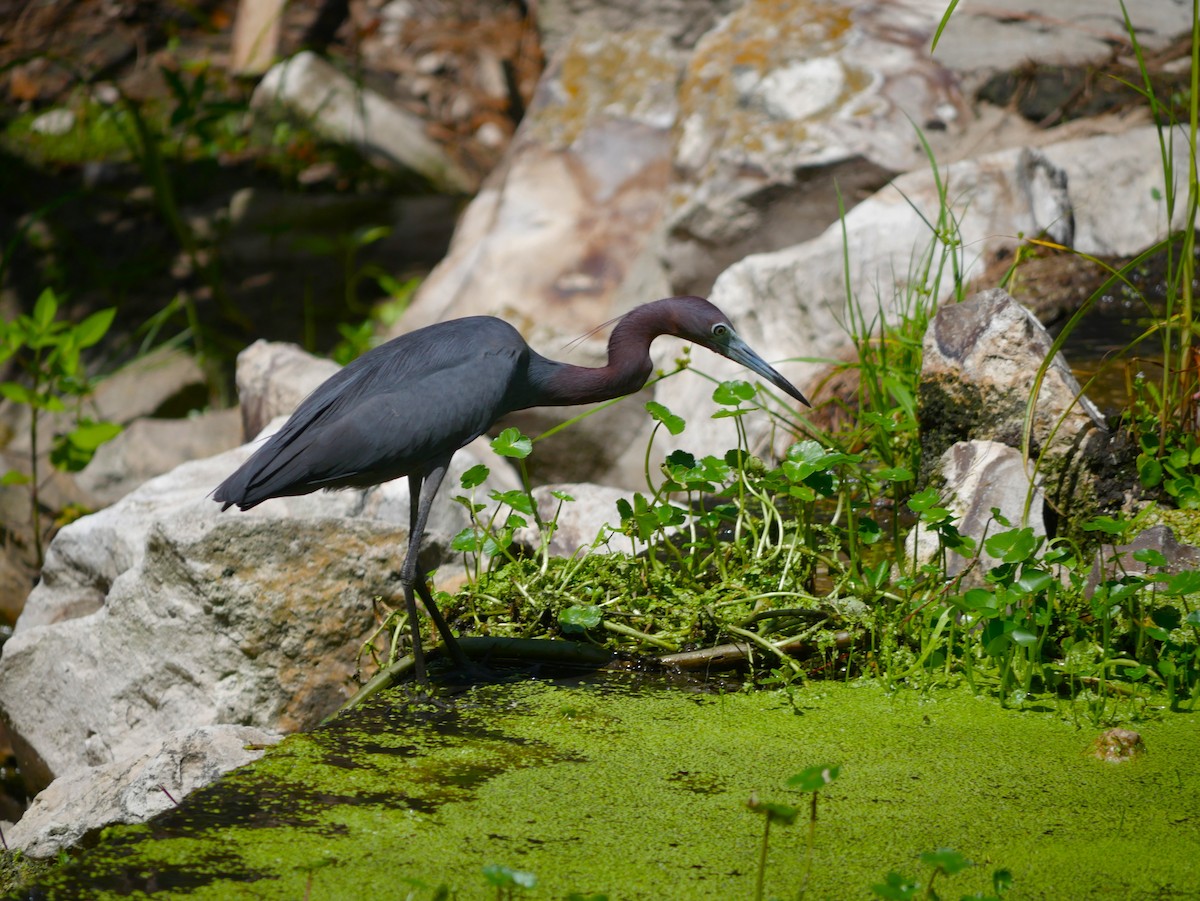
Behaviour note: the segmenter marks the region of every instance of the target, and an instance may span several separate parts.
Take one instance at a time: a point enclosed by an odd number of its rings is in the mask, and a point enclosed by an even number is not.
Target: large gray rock
[[[238,446],[242,441],[242,422],[237,409],[207,411],[191,417],[175,419],[140,418],[134,421],[111,441],[101,446],[88,466],[76,476],[76,482],[102,505],[112,504],[149,479],[166,473],[187,461],[212,456]]]
[[[181,351],[164,348],[148,353],[98,381],[85,409],[87,415],[99,421],[109,421],[125,425],[141,417],[160,415],[171,407],[191,408],[197,402],[202,405],[207,397],[206,378],[195,358]],[[0,406],[0,416],[11,424],[12,440],[7,449],[15,453],[29,453],[30,411],[27,406],[14,405],[5,400]],[[39,432],[43,449],[49,446],[45,436],[69,430],[73,425],[73,417],[69,413],[53,414],[42,413],[39,417]]]
[[[848,212],[844,220],[811,241],[773,253],[752,255],[727,269],[714,286],[710,299],[729,314],[742,335],[803,390],[828,361],[842,356],[849,346],[846,273],[867,323],[881,315],[894,322],[913,293],[905,286],[919,277],[923,258],[937,245],[929,224],[938,222],[942,199],[931,172],[921,169],[896,178],[892,184]],[[1152,244],[1167,232],[1161,205],[1154,198],[1163,178],[1144,162],[1158,157],[1158,136],[1149,126],[1119,135],[1099,135],[1033,149],[1011,149],[945,166],[940,173],[956,231],[957,274],[947,261],[940,283],[931,281],[920,288],[940,302],[952,296],[956,281],[969,285],[1000,252],[1013,253],[1021,236],[1044,232],[1084,253],[1131,255]],[[659,385],[655,398],[706,431],[701,436],[708,446],[730,447],[735,435],[729,421],[711,422],[711,386],[697,380],[671,379]],[[746,378],[737,366],[704,356],[697,365],[715,379]],[[759,449],[772,443],[772,424],[764,420],[750,423],[751,443]],[[1175,158],[1186,157],[1186,139],[1173,135]],[[776,431],[776,444],[787,435]],[[690,442],[697,435],[689,423]]]
[[[244,440],[250,441],[259,435],[276,417],[289,415],[305,397],[336,372],[339,367],[333,361],[315,357],[296,345],[284,342],[269,342],[260,339],[241,351],[237,357],[236,384],[242,419]]]
[[[748,254],[783,248],[817,236],[838,217],[838,190],[846,207],[885,184],[892,175],[920,166],[924,154],[913,124],[956,131],[966,109],[952,79],[910,35],[932,32],[936,19],[899,4],[810,3],[805,0],[749,0],[703,37],[690,59],[679,90],[680,112],[664,254],[674,292],[707,294],[719,272]]]
[[[1115,546],[1105,545],[1098,550],[1085,587],[1089,594],[1104,580],[1118,580],[1127,574],[1142,574],[1152,572],[1169,575],[1191,570],[1200,570],[1200,547],[1180,542],[1171,527],[1159,523],[1139,533],[1128,543]],[[1165,558],[1166,564],[1160,567],[1151,567],[1134,556],[1140,551],[1156,551]]]
[[[387,166],[413,171],[441,190],[469,195],[477,188],[476,179],[425,134],[425,121],[400,108],[378,93],[357,83],[314,53],[305,51],[272,67],[259,83],[251,102],[253,108],[264,114],[282,113],[302,118],[317,131],[356,147],[370,159]]]
[[[802,391],[828,360],[839,358],[850,345],[846,274],[868,324],[883,316],[893,323],[916,294],[906,285],[918,277],[932,246],[935,262],[941,250],[927,223],[937,223],[943,196],[932,173],[922,169],[905,175],[846,214],[845,220],[811,241],[780,251],[748,257],[726,270],[714,286],[711,299],[730,316],[738,331]],[[994,247],[1015,246],[1016,235],[1048,231],[1068,240],[1072,209],[1057,170],[1038,151],[1010,150],[951,165],[939,176],[948,187],[949,209],[957,222],[959,243],[953,249],[962,281],[968,282]],[[712,384],[698,379],[672,378],[660,384],[655,397],[689,422],[688,433],[667,446],[727,448],[738,438],[732,420],[712,420]],[[773,404],[784,419],[755,418],[745,420],[752,450],[781,449],[791,436],[787,426],[795,404]],[[704,355],[694,360],[696,367],[716,380],[748,378],[734,363]],[[955,289],[951,264],[945,265],[941,282],[922,287],[922,295],[943,299]]]
[[[357,648],[375,624],[375,597],[394,600],[406,545],[409,504],[406,479],[365,491],[345,491],[271,500],[245,513],[221,512],[208,495],[254,448],[247,446],[185,465],[142,486],[116,504],[63,528],[51,546],[42,576],[0,658],[0,713],[8,723],[24,774],[37,787],[78,767],[118,761],[169,730],[237,722],[286,732],[315,723],[349,695]],[[466,448],[458,454],[428,522],[422,566],[430,570],[451,559],[449,540],[469,523],[464,509],[452,499],[462,473],[481,459]],[[515,488],[514,476],[488,452],[492,487]]]
[[[946,66],[965,73],[1018,68],[1032,61],[1050,65],[1083,65],[1110,57],[1114,45],[1123,46],[1128,40],[1120,3],[1114,0],[997,0],[984,4],[962,3],[957,7],[939,43],[935,58]],[[1161,48],[1174,37],[1191,29],[1191,5],[1173,0],[1143,0],[1125,5],[1143,47],[1149,50]],[[948,4],[936,3],[933,10],[940,16]]]
[[[1026,413],[1029,402],[1037,393],[1028,437],[1032,454],[1050,446],[1069,447],[1079,442],[1081,432],[1106,428],[1102,414],[1084,395],[1062,353],[1054,354],[1039,385],[1034,379],[1050,352],[1053,340],[1036,318],[1001,289],[988,289],[960,303],[943,305],[932,319],[925,336],[920,392],[923,448],[937,458],[948,445],[968,437],[1002,442],[1020,448],[1026,432]]]
[[[1059,509],[1068,508],[1079,518],[1118,509],[1126,503],[1125,486],[1131,483],[1133,453],[1128,441],[1106,429],[1103,417],[1083,393],[1061,353],[1049,358],[1053,340],[1035,318],[1001,289],[988,290],[958,304],[943,304],[930,324],[924,340],[919,412],[923,458],[927,464],[940,458],[947,448],[963,440],[992,440],[1027,453],[1031,471],[1037,472],[1047,496]],[[1050,362],[1039,380],[1038,374],[1047,358]]]
[[[177,516],[157,521],[149,530],[140,562],[115,580],[99,611],[46,626],[19,629],[6,644],[0,664],[0,704],[27,780],[37,785],[75,770],[124,760],[173,730],[221,724],[243,724],[279,733],[312,727],[352,695],[356,653],[376,624],[375,597],[395,598],[405,535],[397,526],[370,520],[314,519],[272,523],[251,517]]]
[[[553,55],[570,39],[571,35],[583,28],[597,28],[614,34],[647,27],[663,31],[675,46],[689,49],[720,17],[738,6],[741,0],[539,0],[537,7],[537,22],[544,50],[548,56]]]
[[[946,574],[952,577],[975,565],[967,584],[982,584],[982,574],[1000,561],[987,554],[982,545],[985,537],[1010,528],[1030,527],[1037,536],[1045,536],[1044,498],[1036,483],[1031,481],[1020,452],[1002,443],[984,440],[958,442],[945,451],[932,467],[946,507],[954,514],[956,527],[961,534],[974,539],[978,546],[978,564],[974,556],[950,552],[946,556]],[[907,553],[918,565],[932,561],[939,554],[940,542],[935,532],[918,523],[906,538]],[[997,509],[1010,526],[998,525],[992,510]]]
[[[651,253],[670,175],[671,135],[676,109],[675,84],[683,59],[662,31],[643,29],[617,34],[586,28],[577,33],[547,70],[503,164],[493,172],[464,213],[448,253],[423,284],[399,325],[404,332],[441,320],[476,314],[501,314],[527,333],[534,323],[574,337],[644,301],[669,293]]]
[[[162,521],[214,524],[243,518],[268,535],[286,533],[293,521],[334,520],[349,522],[359,519],[378,520],[391,528],[408,529],[409,500],[407,479],[388,483],[366,491],[324,492],[298,497],[272,499],[245,513],[231,511],[223,514],[209,496],[214,488],[252,453],[256,446],[250,443],[217,456],[184,464],[167,474],[148,481],[115,504],[62,528],[50,546],[40,582],[31,593],[15,629],[15,634],[89,615],[101,609],[118,578],[141,563],[151,531]],[[444,487],[431,511],[427,534],[431,547],[447,540],[467,525],[464,511],[451,499],[463,471],[480,461],[491,468],[490,485],[504,491],[517,485],[514,474],[483,446],[474,445],[457,453]],[[403,534],[397,534],[396,554],[403,556]],[[0,709],[3,705],[4,685],[0,683]],[[0,673],[7,657],[0,657]],[[267,555],[269,547],[259,547]]]
[[[191,792],[216,780],[221,775],[260,757],[264,748],[280,739],[278,734],[247,726],[219,725],[173,732],[146,747],[141,753],[109,764],[74,771],[55,781],[35,799],[16,825],[4,831],[8,848],[35,858],[47,858],[73,846],[90,833],[109,825],[142,822],[178,803]]]
[[[1152,126],[1143,126],[1118,134],[1106,134],[1068,140],[1043,146],[1040,151],[1051,164],[1064,173],[1074,221],[1074,239],[1069,245],[1081,253],[1104,256],[1133,256],[1184,225],[1186,203],[1177,204],[1174,221],[1166,222],[1164,174],[1159,163],[1161,152],[1158,131]],[[1188,138],[1180,128],[1167,132],[1166,150],[1177,160],[1189,158]],[[1175,165],[1172,172],[1176,196],[1186,196],[1186,166]]]

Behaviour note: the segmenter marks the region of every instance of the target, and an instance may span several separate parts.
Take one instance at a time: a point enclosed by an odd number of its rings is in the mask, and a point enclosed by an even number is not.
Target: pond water
[[[946,898],[990,890],[993,869],[1008,868],[1015,879],[1009,898],[1194,897],[1200,882],[1200,735],[1193,716],[1174,714],[1136,724],[1148,751],[1131,763],[1107,764],[1086,754],[1099,729],[1075,727],[1065,709],[1012,711],[965,691],[888,693],[876,684],[812,684],[791,694],[689,692],[626,674],[587,679],[529,679],[464,687],[439,707],[409,704],[400,693],[385,694],[308,734],[293,737],[144,826],[113,828],[75,862],[20,898],[103,899],[142,893],[156,897],[294,899],[434,898],[442,885],[460,899],[497,897],[483,873],[492,864],[535,875],[538,883],[516,897],[564,899],[573,893],[619,899],[753,898],[764,819],[747,808],[749,797],[801,807],[797,825],[772,827],[764,896],[796,898],[806,871],[808,797],[784,786],[790,776],[812,765],[839,764],[842,775],[821,794],[807,898],[866,898],[891,870],[925,879],[920,853],[952,846],[979,865],[938,883]]]

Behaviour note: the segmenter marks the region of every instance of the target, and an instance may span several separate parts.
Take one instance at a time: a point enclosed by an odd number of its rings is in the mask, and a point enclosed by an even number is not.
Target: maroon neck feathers
[[[589,368],[536,357],[531,366],[531,380],[537,396],[531,403],[538,405],[566,405],[595,403],[632,393],[642,388],[654,369],[648,351],[654,338],[674,331],[671,310],[665,301],[656,301],[636,308],[621,318],[614,328],[608,343],[608,361],[605,366]]]

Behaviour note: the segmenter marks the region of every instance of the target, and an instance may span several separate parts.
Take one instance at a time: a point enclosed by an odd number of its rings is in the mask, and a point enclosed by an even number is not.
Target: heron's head
[[[706,299],[693,296],[682,296],[660,301],[668,306],[666,313],[672,326],[669,331],[673,334],[701,345],[748,368],[806,406],[811,406],[800,391],[770,365],[737,334],[727,316],[717,307]]]

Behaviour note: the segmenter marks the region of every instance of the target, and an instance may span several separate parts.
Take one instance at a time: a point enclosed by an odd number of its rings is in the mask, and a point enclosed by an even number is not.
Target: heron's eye
[[[730,330],[728,326],[723,323],[717,323],[713,325],[711,330],[713,337],[720,339],[726,337]]]

